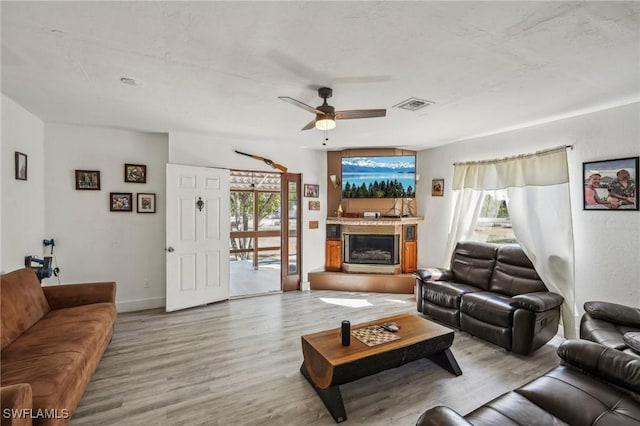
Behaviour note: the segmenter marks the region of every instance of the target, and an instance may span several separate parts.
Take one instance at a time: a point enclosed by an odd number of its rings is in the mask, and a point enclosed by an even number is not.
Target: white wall
[[[637,156],[640,155],[640,103],[620,107],[501,134],[466,141],[422,151],[418,155],[418,164],[422,184],[418,198],[426,200],[419,204],[419,215],[425,215],[425,220],[419,235],[419,266],[442,266],[445,262],[444,256],[451,212],[451,183],[454,162],[500,158],[513,155],[528,153],[565,144],[574,146],[573,150],[568,150],[572,212],[575,245],[576,301],[581,316],[583,303],[588,300],[604,300],[640,307],[640,213],[636,211],[586,211],[582,209],[583,201],[582,162]],[[445,178],[445,197],[431,197],[429,184],[433,178]]]
[[[153,134],[111,129],[55,124],[46,124],[45,131],[45,225],[47,236],[56,239],[55,251],[62,283],[70,283],[111,280],[117,281],[117,304],[119,312],[165,306],[165,172],[168,159],[168,139],[166,134]],[[101,191],[75,190],[75,169],[101,171]],[[133,192],[134,202],[133,212],[109,212],[109,192]],[[147,164],[147,184],[124,183],[124,163]],[[156,193],[156,214],[136,213],[136,193]],[[56,279],[52,277],[46,283],[57,283]]]
[[[298,149],[261,141],[251,144],[242,144],[210,136],[186,133],[170,133],[169,138],[169,159],[171,163],[245,170],[279,172],[263,162],[235,153],[236,150],[267,158],[288,168],[288,172],[302,174],[302,184],[320,184],[319,200],[326,200],[327,181],[326,170],[326,153],[322,151]],[[302,289],[308,288],[308,271],[324,270],[324,255],[326,211],[326,202],[321,202],[321,211],[310,211],[308,207],[309,198],[302,198]],[[319,220],[319,229],[309,229],[309,220]]]
[[[44,122],[6,96],[2,94],[1,164],[2,176],[1,186],[2,192],[1,221],[1,258],[0,271],[3,273],[24,267],[24,256],[29,255],[43,255],[43,247],[42,241],[46,236],[44,232],[44,219],[45,213],[43,184],[44,180],[43,168],[44,160]],[[15,180],[14,155],[16,151],[27,154],[27,165],[28,181]]]

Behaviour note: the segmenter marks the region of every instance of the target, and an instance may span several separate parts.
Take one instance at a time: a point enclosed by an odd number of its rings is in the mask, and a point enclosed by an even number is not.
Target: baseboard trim
[[[164,308],[166,304],[166,299],[162,297],[163,298],[156,298],[133,300],[117,302],[116,303],[117,312],[131,312],[159,308]]]

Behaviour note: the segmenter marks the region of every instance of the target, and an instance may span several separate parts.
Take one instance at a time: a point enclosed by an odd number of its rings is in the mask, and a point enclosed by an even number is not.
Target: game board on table
[[[397,340],[401,337],[384,329],[379,325],[370,326],[352,330],[351,334],[363,343],[368,346],[374,346],[396,340]]]

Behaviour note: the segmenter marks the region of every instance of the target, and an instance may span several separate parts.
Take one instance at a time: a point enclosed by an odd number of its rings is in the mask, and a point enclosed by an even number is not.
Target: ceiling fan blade
[[[307,130],[311,129],[315,127],[316,119],[314,119],[301,129],[302,130]]]
[[[316,108],[308,105],[295,99],[285,96],[279,96],[278,98],[284,101],[292,104],[306,110],[315,114],[322,114],[322,111],[317,110]]]
[[[367,118],[382,117],[386,117],[386,109],[369,109],[365,110],[357,110],[335,111],[335,119],[341,119],[339,120],[350,119]]]

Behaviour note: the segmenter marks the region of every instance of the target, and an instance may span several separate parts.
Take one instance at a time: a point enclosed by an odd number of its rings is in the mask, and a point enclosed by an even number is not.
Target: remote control
[[[395,332],[399,330],[399,326],[395,323],[384,323],[386,324],[382,324],[381,327],[388,331],[393,332]]]

